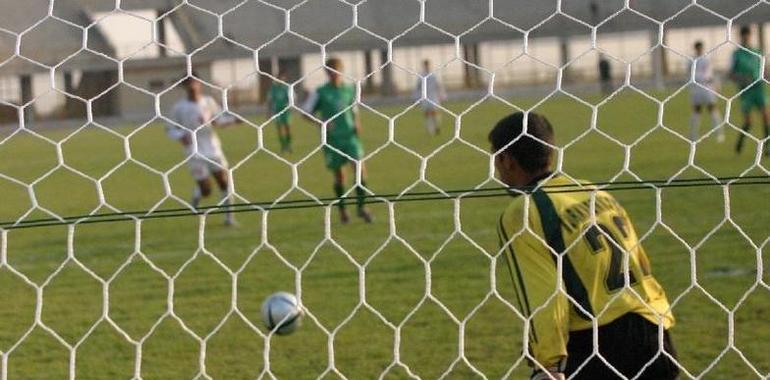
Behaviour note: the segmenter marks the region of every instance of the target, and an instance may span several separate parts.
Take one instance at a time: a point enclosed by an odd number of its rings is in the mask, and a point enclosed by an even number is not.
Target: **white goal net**
[[[541,305],[523,304],[498,234],[500,215],[514,198],[497,176],[488,134],[499,119],[515,112],[543,114],[550,120],[555,134],[553,171],[567,183],[545,190],[554,194],[590,193],[586,211],[595,223],[598,189],[606,190],[626,209],[677,320],[670,331],[677,353],[664,350],[662,328],[658,355],[672,358],[684,379],[770,379],[770,276],[767,272],[770,204],[767,91],[768,1],[667,0],[571,1],[435,0],[39,0],[23,2],[0,0],[0,317],[0,379],[54,378],[209,379],[262,378],[525,378],[544,368],[532,346],[534,319],[565,294],[571,305],[583,305],[561,280]],[[277,335],[262,324],[261,302],[279,290],[295,294],[304,312],[303,325],[290,335]],[[608,304],[637,291],[629,274],[629,251],[622,250],[620,285]],[[597,327],[607,311],[596,310],[585,319],[594,328],[591,363],[610,361],[599,353]],[[560,280],[573,245],[558,251],[551,246]],[[327,91],[328,74],[338,72],[345,91]],[[526,215],[516,236],[539,234]],[[346,127],[360,145],[339,142]],[[614,367],[619,378],[643,378],[641,372],[629,375]]]

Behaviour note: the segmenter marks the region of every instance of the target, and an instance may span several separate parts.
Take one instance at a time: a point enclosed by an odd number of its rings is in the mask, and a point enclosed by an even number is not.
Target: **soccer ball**
[[[292,333],[301,325],[301,321],[304,314],[298,303],[297,298],[292,294],[285,292],[278,292],[269,296],[264,302],[262,306],[262,315],[265,326],[272,331],[279,335],[286,335]]]

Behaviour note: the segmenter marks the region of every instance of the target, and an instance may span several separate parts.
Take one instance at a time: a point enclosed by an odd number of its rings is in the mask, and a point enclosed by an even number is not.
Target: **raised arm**
[[[211,122],[212,126],[218,128],[224,128],[236,124],[243,123],[240,119],[232,115],[223,113],[220,105],[211,97],[206,97],[206,105],[211,115],[216,115]]]
[[[168,137],[173,140],[178,141],[185,147],[189,146],[192,142],[191,136],[191,132],[182,126],[182,120],[180,117],[180,111],[178,107],[174,106],[170,113],[170,120],[166,122],[165,126],[165,130]]]

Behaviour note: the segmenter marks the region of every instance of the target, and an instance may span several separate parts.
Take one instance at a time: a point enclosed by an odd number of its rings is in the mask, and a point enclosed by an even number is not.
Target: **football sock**
[[[357,202],[358,209],[363,209],[365,205],[365,202],[366,192],[364,188],[366,185],[365,181],[362,180],[360,186],[356,186],[356,190]]]
[[[229,210],[229,206],[231,205],[231,198],[229,195],[227,189],[223,190],[222,191],[220,200],[222,205],[225,206],[226,213],[225,214],[225,219],[226,223],[232,223],[234,219],[233,213]]]
[[[739,133],[737,142],[735,148],[736,152],[740,153],[742,149],[743,145],[744,137],[744,133]],[[750,124],[747,123],[742,126],[742,130],[745,132],[748,132],[750,128]]]
[[[343,197],[344,193],[344,185],[340,183],[335,183],[334,186],[334,191],[336,196],[339,200],[338,206],[341,210],[345,208],[345,202]]]
[[[719,112],[720,111],[715,110],[711,112],[710,117],[711,115],[711,120],[712,128],[716,128],[720,125],[721,121],[721,116]]]
[[[720,127],[721,121],[721,116],[719,112],[720,111],[714,110],[711,113],[711,120],[712,128],[715,129],[719,129],[717,132],[717,136],[721,143],[724,140],[725,134],[724,128]]]
[[[694,113],[691,115],[690,122],[690,140],[693,141],[697,140],[699,135],[699,129],[701,121],[701,118],[699,113]]]
[[[195,186],[193,192],[193,193],[191,201],[191,206],[196,209],[199,205],[200,201],[202,197],[200,188],[197,186]]]
[[[426,118],[426,128],[429,134],[431,135],[435,135],[435,120],[431,117],[430,116]]]

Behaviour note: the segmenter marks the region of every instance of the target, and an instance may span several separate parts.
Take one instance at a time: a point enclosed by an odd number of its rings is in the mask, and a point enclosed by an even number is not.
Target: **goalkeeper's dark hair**
[[[524,124],[525,114],[521,112],[516,112],[500,120],[490,132],[488,138],[495,152],[509,156],[515,159],[522,168],[529,173],[537,173],[550,168],[553,154],[552,149],[548,144],[553,145],[553,129],[547,118],[542,115],[530,112],[526,114],[526,128]]]

